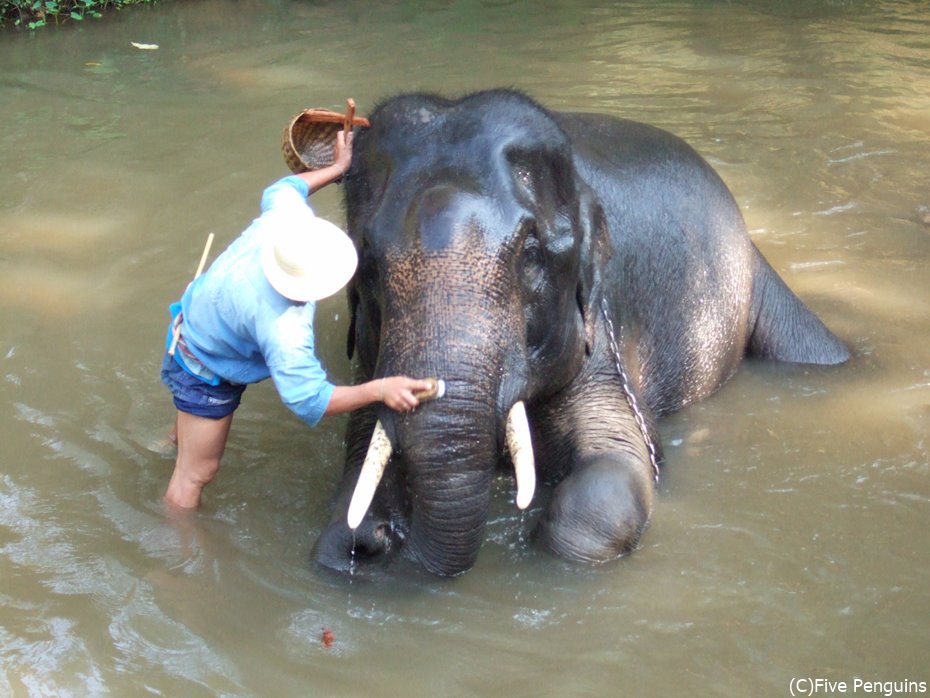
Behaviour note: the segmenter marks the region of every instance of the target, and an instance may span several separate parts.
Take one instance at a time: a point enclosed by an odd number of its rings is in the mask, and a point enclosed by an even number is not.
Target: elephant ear
[[[594,343],[595,329],[603,292],[602,285],[604,271],[612,253],[606,216],[600,203],[593,191],[586,184],[579,184],[579,224],[581,231],[580,265],[576,297],[585,330],[586,351],[590,356]]]
[[[351,283],[348,288],[348,297],[349,315],[350,319],[347,336],[347,355],[350,360],[353,358],[355,350],[358,308],[360,299],[359,293],[354,283]]]

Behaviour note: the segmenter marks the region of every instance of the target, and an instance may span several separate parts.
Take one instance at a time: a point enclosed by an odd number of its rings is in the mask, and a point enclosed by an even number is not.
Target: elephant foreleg
[[[536,535],[541,544],[566,559],[587,563],[598,563],[614,559],[635,549],[651,515],[655,483],[654,461],[659,454],[650,454],[649,445],[615,374],[605,368],[604,373],[581,384],[577,382],[561,395],[534,410],[533,435],[540,477],[555,486],[548,507],[537,526]],[[648,438],[656,442],[651,432]]]

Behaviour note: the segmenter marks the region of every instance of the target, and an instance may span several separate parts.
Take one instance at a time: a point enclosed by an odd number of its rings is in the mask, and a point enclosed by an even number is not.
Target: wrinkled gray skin
[[[737,203],[711,167],[683,141],[656,128],[603,115],[550,112],[517,93],[490,90],[454,102],[427,95],[406,95],[384,102],[371,116],[372,128],[356,132],[353,165],[345,181],[348,228],[360,252],[360,265],[349,291],[351,311],[350,354],[356,354],[359,381],[387,375],[438,376],[447,382],[447,395],[402,416],[380,406],[351,416],[345,469],[330,521],[313,550],[314,559],[330,569],[363,571],[399,555],[436,575],[457,575],[473,566],[483,539],[493,477],[510,462],[503,443],[505,417],[515,401],[526,401],[540,482],[534,503],[546,502],[535,533],[540,544],[568,560],[599,564],[633,550],[649,520],[654,498],[654,474],[646,440],[623,390],[605,328],[603,300],[619,339],[619,353],[652,443],[662,458],[653,420],[711,394],[733,374],[745,354],[781,361],[837,365],[850,357],[846,349],[782,282],[749,239]],[[368,514],[353,535],[345,516],[376,418],[382,420],[395,450]]]

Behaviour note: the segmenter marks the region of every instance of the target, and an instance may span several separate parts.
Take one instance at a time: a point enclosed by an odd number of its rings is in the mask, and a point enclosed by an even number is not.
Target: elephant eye
[[[536,193],[532,173],[529,168],[520,166],[514,171],[513,175],[518,186],[531,200],[534,200]]]
[[[523,239],[522,274],[526,288],[532,293],[536,293],[541,289],[545,280],[544,265],[544,253],[535,224],[531,224]]]

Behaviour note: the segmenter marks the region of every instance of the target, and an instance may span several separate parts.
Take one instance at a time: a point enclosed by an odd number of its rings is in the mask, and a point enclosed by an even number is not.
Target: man
[[[167,341],[170,348],[176,332],[179,336],[173,355],[166,351],[161,374],[178,410],[176,423],[177,459],[164,499],[169,506],[185,509],[198,508],[203,487],[215,477],[225,448],[233,416],[246,385],[271,377],[283,402],[309,425],[313,426],[325,415],[344,413],[381,401],[396,411],[409,411],[419,404],[414,392],[429,389],[430,383],[401,376],[387,377],[354,386],[336,386],[329,382],[314,352],[313,319],[316,301],[338,292],[354,274],[358,259],[353,244],[336,226],[315,216],[306,199],[311,193],[344,175],[351,161],[351,134],[338,133],[334,162],[326,168],[283,178],[263,191],[260,216],[187,288],[180,302],[172,305],[172,322]]]

